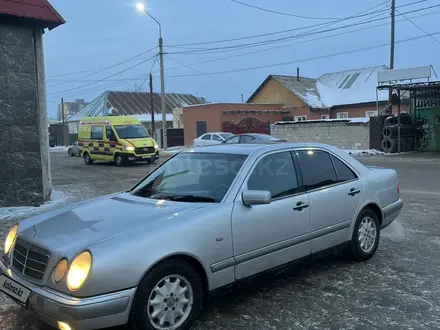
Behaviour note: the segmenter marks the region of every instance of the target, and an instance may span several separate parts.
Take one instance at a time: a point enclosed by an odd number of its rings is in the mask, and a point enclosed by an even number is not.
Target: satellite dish
[[[113,107],[110,107],[108,110],[108,115],[111,116],[117,115],[117,109]]]

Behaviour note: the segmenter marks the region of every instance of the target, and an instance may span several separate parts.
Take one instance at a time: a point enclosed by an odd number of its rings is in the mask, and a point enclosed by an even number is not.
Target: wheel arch
[[[174,259],[182,260],[186,262],[192,266],[198,272],[201,279],[205,296],[209,290],[209,283],[208,274],[205,268],[199,259],[193,255],[186,253],[174,253],[176,254],[171,254],[164,257],[151,264],[148,268],[142,275],[138,281],[138,286],[149,271],[163,262]]]
[[[380,208],[376,203],[372,202],[371,202],[369,203],[368,203],[361,208],[359,213],[366,209],[370,209],[375,213],[378,218],[379,222],[379,225],[382,225],[383,220],[383,216],[382,212]]]

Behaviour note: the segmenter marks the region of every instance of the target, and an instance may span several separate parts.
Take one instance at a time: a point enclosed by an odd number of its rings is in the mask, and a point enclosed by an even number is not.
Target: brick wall
[[[313,142],[329,144],[344,149],[369,149],[369,123],[350,123],[347,121],[329,121],[327,122],[302,122],[285,124],[271,125],[271,135],[278,138],[286,140],[290,142]]]
[[[248,115],[239,115],[233,114],[229,115],[223,114],[223,110],[280,110],[283,106],[280,104],[259,104],[237,103],[217,103],[215,104],[210,104],[194,106],[184,107],[183,110],[184,134],[184,141],[185,145],[191,145],[196,137],[197,139],[197,121],[206,121],[207,125],[207,132],[219,132],[222,128],[221,124],[225,121],[232,118],[230,117],[243,119]],[[276,120],[282,120],[278,116]]]

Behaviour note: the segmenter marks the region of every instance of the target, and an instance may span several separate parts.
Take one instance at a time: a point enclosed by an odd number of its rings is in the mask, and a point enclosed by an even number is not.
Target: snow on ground
[[[68,152],[67,151],[69,147],[63,146],[54,146],[56,147],[51,147],[49,148],[51,152],[59,152],[64,151]]]
[[[370,149],[356,150],[342,149],[350,155],[353,156],[370,156],[385,155],[385,153],[381,151],[379,151],[375,149]]]
[[[8,207],[0,208],[0,221],[8,220],[9,219],[23,217],[27,217],[39,212],[43,211],[47,211],[60,205],[64,204],[69,200],[69,196],[57,190],[52,190],[51,200],[46,203],[41,205],[38,207],[29,206],[23,207]]]

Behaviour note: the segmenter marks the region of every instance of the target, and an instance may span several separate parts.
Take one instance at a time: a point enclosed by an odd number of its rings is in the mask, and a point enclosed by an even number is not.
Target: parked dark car
[[[232,137],[224,141],[223,143],[227,144],[242,143],[254,143],[265,142],[263,143],[272,142],[276,143],[279,142],[288,142],[285,140],[279,139],[266,134],[254,133],[248,133],[244,134],[239,134]]]

